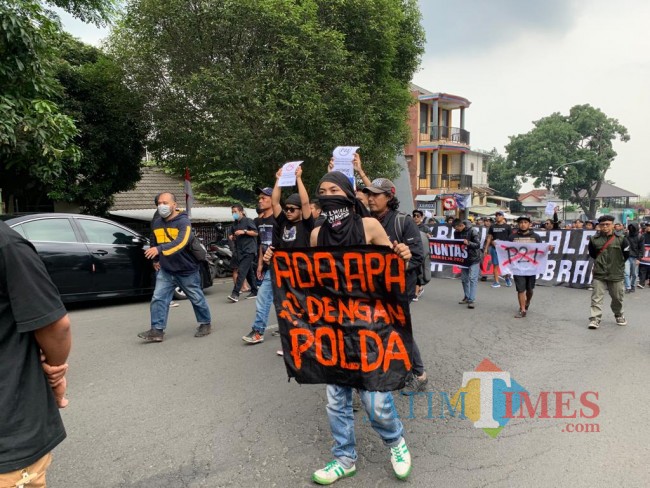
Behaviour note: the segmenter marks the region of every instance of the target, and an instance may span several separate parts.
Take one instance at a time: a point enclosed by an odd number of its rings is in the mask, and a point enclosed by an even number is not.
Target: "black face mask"
[[[335,195],[327,196],[319,196],[319,202],[322,212],[326,219],[333,227],[338,225],[352,214],[352,209],[354,206],[354,201],[352,201],[346,196]]]

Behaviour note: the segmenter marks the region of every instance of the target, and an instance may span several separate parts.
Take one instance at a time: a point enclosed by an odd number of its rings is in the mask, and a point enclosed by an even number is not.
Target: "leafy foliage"
[[[521,184],[518,179],[518,169],[513,162],[507,159],[494,148],[490,153],[487,161],[488,175],[488,186],[496,191],[497,195],[503,196],[516,199],[518,197]]]
[[[605,179],[605,175],[616,155],[612,144],[617,138],[623,142],[629,141],[628,130],[615,119],[608,117],[600,110],[587,104],[573,106],[567,116],[556,113],[534,122],[535,127],[528,133],[510,137],[510,142],[506,148],[509,160],[517,169],[519,174],[533,177],[535,186],[553,187],[556,193],[561,197],[579,205],[589,218],[594,218],[597,208],[596,197]],[[559,184],[551,185],[552,176],[559,176],[563,179]],[[568,165],[576,161],[584,161],[578,165]]]
[[[396,175],[395,155],[407,140],[406,112],[411,100],[408,85],[422,54],[424,39],[416,0],[253,0],[204,2],[191,0],[143,0],[131,2],[110,41],[111,49],[130,75],[130,86],[147,99],[154,127],[148,146],[156,158],[179,173],[189,165],[194,180],[211,185],[215,178],[231,179],[236,173],[244,183],[270,185],[277,167],[289,160],[304,159],[305,178],[313,183],[322,175],[334,147],[342,144],[359,145],[369,174],[392,176]],[[224,181],[221,188],[232,193],[233,185]]]

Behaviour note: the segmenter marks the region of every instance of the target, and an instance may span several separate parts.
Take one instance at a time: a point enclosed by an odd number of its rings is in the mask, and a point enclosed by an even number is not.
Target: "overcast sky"
[[[616,2],[599,0],[419,0],[427,37],[427,45],[421,68],[414,77],[415,83],[431,91],[455,94],[469,99],[473,104],[466,112],[466,128],[471,131],[472,148],[489,150],[495,147],[503,153],[509,136],[527,132],[532,128],[532,121],[558,111],[565,115],[573,105],[589,103],[626,126],[632,139],[626,143],[615,142],[618,155],[606,177],[619,186],[642,196],[650,194],[650,148],[650,141],[645,142],[650,125],[645,118],[650,116],[650,31],[647,26],[650,15],[650,0],[620,0]],[[107,30],[85,25],[62,13],[64,28],[86,42],[96,44],[107,35]]]

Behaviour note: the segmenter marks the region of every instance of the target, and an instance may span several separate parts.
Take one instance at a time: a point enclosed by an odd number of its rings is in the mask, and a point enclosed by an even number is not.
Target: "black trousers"
[[[240,254],[238,257],[239,264],[238,269],[238,277],[232,292],[234,296],[238,296],[245,279],[249,283],[252,293],[257,293],[258,290],[256,273],[257,265],[257,258],[256,254]]]
[[[419,349],[415,340],[415,338],[413,338],[412,359],[412,372],[417,376],[421,376],[425,372],[424,366]],[[415,269],[406,271],[406,290],[410,302],[416,295],[415,291],[418,278],[418,269]]]
[[[639,264],[638,269],[639,267],[639,273],[638,271],[639,279],[638,283],[644,286],[646,285],[646,280],[650,278],[650,267],[649,265]]]

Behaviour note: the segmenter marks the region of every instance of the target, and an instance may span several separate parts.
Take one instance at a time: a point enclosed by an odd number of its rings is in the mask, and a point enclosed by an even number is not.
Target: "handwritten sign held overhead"
[[[359,147],[360,146],[337,146],[333,152],[334,164],[334,170],[339,171],[346,175],[351,182],[354,188],[356,189],[356,181],[354,175],[354,169],[353,164],[354,156]]]
[[[553,215],[555,211],[556,207],[556,203],[554,202],[548,202],[545,210],[545,214],[548,215]]]
[[[292,187],[296,185],[296,177],[295,173],[297,168],[304,162],[302,161],[294,161],[285,163],[282,168],[282,173],[279,179],[278,185],[281,187]]]

